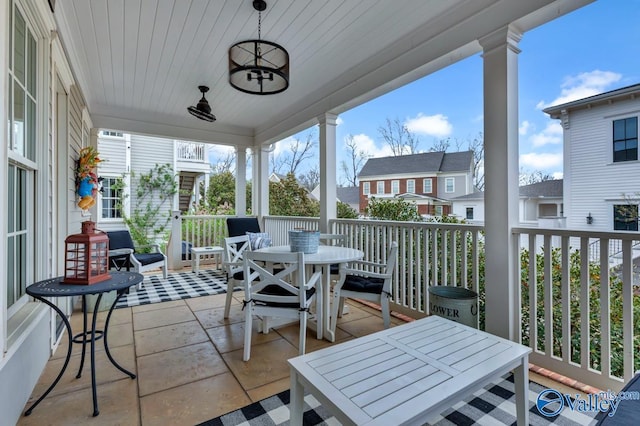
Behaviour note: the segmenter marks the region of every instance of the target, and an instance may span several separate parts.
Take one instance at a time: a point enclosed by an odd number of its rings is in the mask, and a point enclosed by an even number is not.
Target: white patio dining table
[[[336,264],[347,263],[353,261],[362,259],[365,255],[362,251],[351,248],[335,246],[324,246],[320,245],[316,253],[304,255],[305,266],[317,266],[321,268],[323,289],[322,296],[322,324],[318,324],[318,331],[317,335],[318,339],[325,338],[330,341],[335,341],[335,331],[330,329],[330,264]],[[290,253],[291,249],[289,245],[283,245],[258,249],[257,252],[274,253]]]

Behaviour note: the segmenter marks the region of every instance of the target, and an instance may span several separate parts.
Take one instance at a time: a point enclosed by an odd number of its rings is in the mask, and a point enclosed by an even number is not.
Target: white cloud
[[[563,172],[556,172],[552,173],[553,178],[556,179],[563,179]]]
[[[563,131],[562,127],[560,123],[556,121],[553,121],[548,123],[545,129],[541,132],[532,135],[529,139],[533,147],[540,147],[545,145],[554,144],[561,144],[563,141]]]
[[[341,117],[337,117],[336,121],[336,125],[339,126],[343,124],[344,122],[344,121]]]
[[[595,70],[590,72],[581,73],[576,76],[567,76],[561,86],[561,94],[554,100],[548,103],[541,101],[537,104],[537,108],[542,109],[550,106],[562,104],[602,93],[606,91],[612,84],[618,82],[622,77],[622,75],[614,72],[608,71]]]
[[[519,134],[523,136],[527,134],[530,128],[532,128],[532,126],[530,122],[526,120],[520,124],[519,130]]]
[[[357,151],[363,151],[367,155],[373,157],[382,157],[391,156],[392,154],[391,148],[386,144],[382,147],[378,147],[375,142],[372,138],[365,134],[356,134],[358,135],[353,135],[353,139],[357,147]]]
[[[405,123],[405,125],[410,132],[437,137],[445,137],[450,136],[453,130],[453,126],[449,122],[447,117],[441,114],[438,114],[430,116],[426,116],[420,113],[416,117],[408,119]]]
[[[547,170],[552,168],[561,167],[563,163],[563,157],[562,153],[529,153],[520,155],[520,166],[526,169],[541,170]]]

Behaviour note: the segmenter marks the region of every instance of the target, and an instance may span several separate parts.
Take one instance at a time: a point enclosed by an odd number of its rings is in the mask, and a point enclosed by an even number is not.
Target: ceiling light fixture
[[[258,21],[258,39],[238,42],[229,48],[229,82],[235,88],[245,93],[263,95],[281,93],[289,87],[289,54],[282,46],[272,42],[261,40],[261,13],[268,6],[264,0],[253,0],[253,8],[259,12]]]
[[[205,97],[205,93],[209,91],[209,87],[205,86],[198,86],[198,88],[202,93],[202,97],[195,107],[193,106],[188,107],[187,110],[194,116],[202,120],[210,122],[215,122],[216,118],[211,112],[211,108],[208,102]]]

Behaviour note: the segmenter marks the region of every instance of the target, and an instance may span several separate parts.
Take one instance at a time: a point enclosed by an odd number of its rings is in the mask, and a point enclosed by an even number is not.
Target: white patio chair
[[[227,275],[227,290],[225,303],[224,318],[228,318],[230,313],[230,309],[233,296],[233,291],[235,286],[243,285],[244,280],[243,259],[243,254],[251,249],[248,235],[239,235],[241,236],[229,237],[224,239],[223,265]]]
[[[311,305],[315,298],[317,319],[318,325],[322,324],[322,286],[320,282],[321,272],[315,272],[307,282],[305,275],[304,256],[303,252],[293,253],[263,253],[256,251],[244,253],[245,298],[244,302],[245,316],[245,333],[243,361],[249,361],[250,355],[253,315],[264,317],[281,317],[298,319],[300,324],[299,339],[299,354],[305,354],[307,322]],[[284,269],[274,275],[265,265],[279,263],[283,265]],[[291,278],[296,285],[287,282],[284,278]],[[263,325],[263,332],[268,332],[268,326]]]
[[[341,264],[338,282],[334,288],[331,321],[331,329],[335,332],[337,324],[337,318],[342,316],[345,297],[362,299],[376,302],[381,305],[384,327],[389,329],[390,323],[390,315],[389,300],[393,273],[397,260],[397,254],[398,246],[396,242],[392,242],[387,254],[386,263],[377,263],[366,261],[355,261],[348,264]]]

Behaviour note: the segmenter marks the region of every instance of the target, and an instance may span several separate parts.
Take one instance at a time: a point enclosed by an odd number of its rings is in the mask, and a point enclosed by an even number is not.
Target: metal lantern
[[[109,244],[109,240],[107,234],[100,232],[95,232],[95,223],[90,221],[82,222],[82,233],[70,235],[65,239],[65,277],[63,281],[66,284],[79,284],[88,285],[97,283],[111,278],[108,272],[109,260],[108,256]]]

